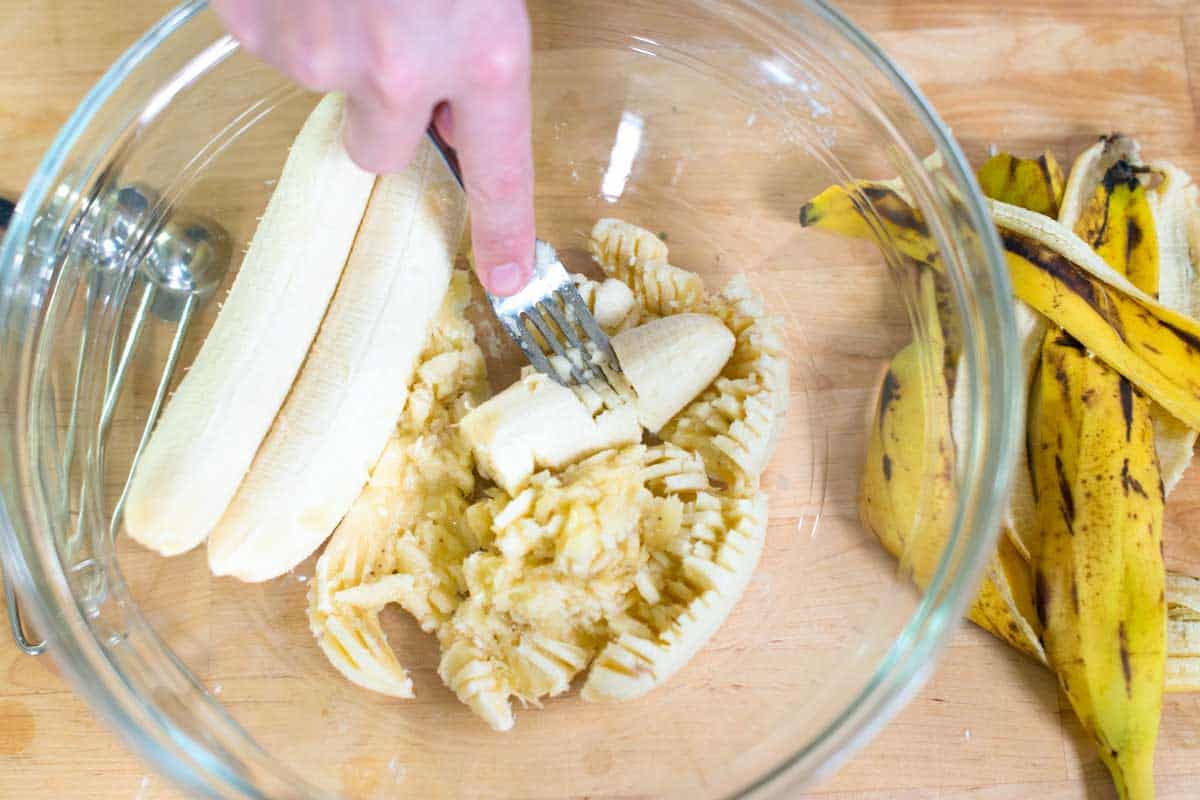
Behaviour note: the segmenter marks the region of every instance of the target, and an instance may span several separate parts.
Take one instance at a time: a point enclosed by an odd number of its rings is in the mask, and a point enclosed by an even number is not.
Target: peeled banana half
[[[404,405],[409,384],[427,330],[445,294],[466,215],[465,196],[438,153],[427,142],[404,172],[377,180],[341,280],[300,373],[232,501],[207,541],[211,572],[253,582],[273,578],[298,565],[324,542],[362,489]]]
[[[137,542],[166,556],[182,553],[205,541],[229,507],[298,374],[340,278],[376,178],[360,169],[347,156],[340,138],[345,99],[335,94],[322,99],[301,129],[230,292],[201,349],[160,418],[135,471],[124,513],[124,530]]]

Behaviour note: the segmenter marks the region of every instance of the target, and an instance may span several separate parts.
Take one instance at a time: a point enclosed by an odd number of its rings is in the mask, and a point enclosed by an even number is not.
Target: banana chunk
[[[138,543],[167,556],[183,553],[204,541],[227,509],[292,386],[337,285],[376,178],[353,164],[341,143],[344,98],[331,93],[318,104],[299,133],[230,292],[207,338],[159,421],[134,474],[124,515],[124,530]]]
[[[669,422],[660,432],[663,439],[702,456],[711,474],[729,486],[748,491],[755,488],[775,449],[789,402],[789,364],[778,320],[765,314],[761,298],[751,289],[743,276],[737,276],[727,285],[712,303],[715,313],[736,336],[732,355],[713,384]]]
[[[511,494],[516,494],[520,487],[536,470],[562,468],[589,454],[638,442],[641,438],[641,427],[632,406],[625,404],[594,416],[573,392],[542,374],[528,373],[519,381],[482,404],[463,419],[460,429],[473,449],[479,471]]]
[[[573,274],[572,278],[581,297],[602,329],[610,335],[622,329],[636,324],[640,316],[636,299],[631,289],[623,282],[614,278],[608,278],[603,281],[596,281],[579,274]]]
[[[331,533],[362,489],[404,407],[408,386],[431,323],[445,295],[466,216],[464,195],[437,152],[426,142],[407,170],[378,180],[341,281],[308,356],[293,387],[230,505],[207,541],[209,566],[214,575],[231,575],[245,581],[263,581],[279,576],[309,556]]]
[[[587,702],[605,702],[637,698],[662,683],[689,662],[725,620],[747,587],[762,551],[766,529],[767,514],[766,495],[760,492],[745,498],[700,493],[685,506],[683,534],[669,551],[659,551],[664,564],[649,583],[656,598],[648,601],[643,594],[625,615],[609,623],[619,634],[603,648],[590,669],[580,697]]]
[[[705,300],[704,287],[698,274],[667,264],[667,245],[650,231],[620,220],[605,218],[596,223],[590,235],[589,248],[593,258],[610,278],[618,279],[628,286],[645,312],[653,316],[663,316],[701,309]]]
[[[709,314],[682,313],[650,321],[643,325],[623,331],[612,338],[611,343],[625,376],[637,393],[636,404],[639,421],[649,432],[656,433],[673,417],[713,381],[729,359],[734,349],[735,337],[720,319]]]

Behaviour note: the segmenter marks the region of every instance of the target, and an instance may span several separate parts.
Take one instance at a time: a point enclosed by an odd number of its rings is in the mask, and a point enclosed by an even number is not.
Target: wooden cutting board
[[[1064,163],[1102,132],[1117,129],[1135,136],[1152,157],[1167,157],[1194,174],[1200,174],[1200,8],[1188,0],[1146,0],[1114,6],[1081,0],[848,0],[841,5],[917,81],[976,163],[992,143],[1025,154],[1050,146]],[[1115,797],[1106,774],[1049,674],[973,628],[964,627],[954,638],[928,685],[897,718],[841,771],[805,796],[830,800],[917,800],[949,798],[1068,800]],[[6,149],[0,164],[0,195],[17,196],[40,156],[77,102],[117,55],[173,4],[164,0],[0,0],[0,138]],[[129,754],[61,682],[50,659],[21,656],[4,632],[0,637],[0,798],[170,798],[179,794]],[[1164,712],[1157,771],[1161,799],[1200,799],[1200,695],[1168,696]],[[1170,567],[1200,575],[1200,532],[1188,545],[1188,532],[1200,525],[1200,473],[1193,471],[1170,501],[1168,536],[1177,544],[1168,555]]]

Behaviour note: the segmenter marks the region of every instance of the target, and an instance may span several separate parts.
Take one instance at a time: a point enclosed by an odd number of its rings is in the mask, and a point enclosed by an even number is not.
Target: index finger
[[[531,274],[535,233],[533,202],[533,166],[531,141],[530,58],[528,24],[522,16],[519,27],[491,40],[487,47],[471,54],[466,83],[451,100],[455,144],[461,165],[470,207],[472,238],[477,273],[485,287],[494,294],[511,295],[524,286]]]

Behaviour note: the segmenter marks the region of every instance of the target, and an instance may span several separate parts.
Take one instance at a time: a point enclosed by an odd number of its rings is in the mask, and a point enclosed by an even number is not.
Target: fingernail
[[[508,262],[491,268],[488,273],[488,280],[492,293],[506,296],[514,294],[522,288],[523,282],[522,273],[519,265],[513,262]]]

